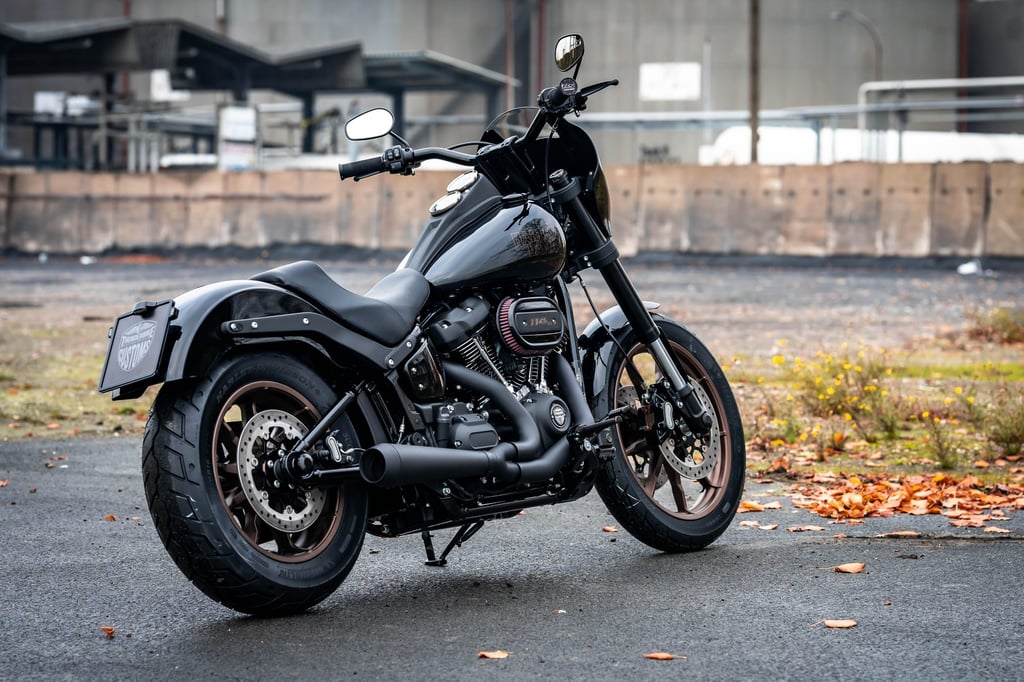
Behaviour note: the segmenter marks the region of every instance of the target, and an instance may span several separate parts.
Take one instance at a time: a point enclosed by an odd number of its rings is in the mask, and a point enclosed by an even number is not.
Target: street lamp
[[[831,19],[835,21],[841,21],[847,18],[854,20],[866,29],[870,35],[874,45],[875,54],[874,71],[874,80],[879,82],[882,78],[882,71],[883,49],[876,25],[865,15],[857,11],[851,10],[843,9],[831,12]]]

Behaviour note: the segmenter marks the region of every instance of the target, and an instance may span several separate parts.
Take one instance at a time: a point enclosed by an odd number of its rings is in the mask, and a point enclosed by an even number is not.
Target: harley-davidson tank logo
[[[129,372],[136,368],[148,353],[154,341],[156,330],[156,322],[148,321],[142,321],[127,329],[121,336],[117,352],[118,364],[123,371]]]
[[[519,231],[512,235],[512,246],[518,252],[532,258],[541,258],[550,256],[561,251],[563,247],[558,230],[540,219],[534,219],[523,224]]]

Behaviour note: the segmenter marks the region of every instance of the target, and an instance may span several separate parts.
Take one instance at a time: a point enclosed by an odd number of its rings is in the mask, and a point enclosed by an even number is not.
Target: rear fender
[[[159,372],[148,380],[116,389],[113,394],[114,400],[136,398],[150,385],[202,375],[232,345],[219,334],[220,324],[226,320],[299,312],[315,312],[315,308],[308,302],[277,286],[252,280],[231,280],[210,284],[187,292],[173,299],[174,309]]]

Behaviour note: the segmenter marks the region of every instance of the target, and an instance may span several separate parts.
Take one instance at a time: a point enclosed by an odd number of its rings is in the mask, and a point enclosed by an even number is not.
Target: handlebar
[[[477,155],[458,152],[446,148],[432,147],[417,149],[399,145],[386,149],[380,157],[339,164],[339,174],[342,180],[352,178],[356,181],[383,172],[408,175],[424,161],[434,159],[447,161],[459,165],[472,167],[477,165]],[[610,86],[618,85],[618,80],[610,80],[580,89],[573,78],[565,78],[555,87],[545,89],[538,97],[538,103],[542,109],[524,136],[515,141],[516,146],[527,143],[537,138],[545,124],[563,116],[572,111],[580,111],[586,108],[586,98]]]
[[[411,174],[412,170],[425,160],[438,159],[465,166],[473,166],[476,159],[475,155],[467,154],[444,148],[432,147],[417,149],[401,146],[395,146],[385,150],[381,156],[348,163],[339,164],[339,174],[342,180],[352,178],[357,181],[382,172],[389,172],[393,174]]]
[[[360,179],[378,173],[383,172],[387,169],[381,157],[375,157],[348,163],[343,163],[338,166],[341,179],[353,178]]]

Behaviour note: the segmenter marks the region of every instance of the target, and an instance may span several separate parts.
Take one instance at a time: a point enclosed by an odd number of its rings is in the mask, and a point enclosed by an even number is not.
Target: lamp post
[[[882,77],[883,49],[876,25],[864,14],[855,10],[843,9],[831,12],[831,19],[835,21],[841,21],[848,18],[860,24],[869,34],[873,43],[875,52],[874,67],[874,81],[881,81]],[[862,159],[877,158],[879,152],[878,148],[873,149],[878,143],[877,137],[872,129],[868,139],[861,139]],[[860,121],[866,122],[864,112],[860,112],[858,116]],[[862,122],[859,126],[860,130],[865,130],[865,126]]]
[[[857,11],[844,9],[831,12],[831,19],[835,21],[841,21],[847,18],[857,22],[867,30],[873,42],[875,51],[874,72],[874,80],[879,82],[882,78],[883,48],[876,26],[867,16]]]

